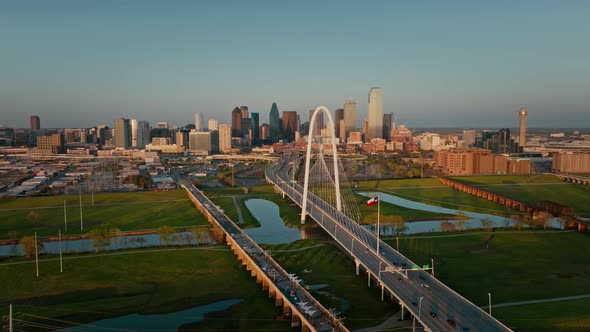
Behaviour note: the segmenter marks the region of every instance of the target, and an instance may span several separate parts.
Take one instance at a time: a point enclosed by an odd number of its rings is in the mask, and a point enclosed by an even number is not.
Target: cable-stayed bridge
[[[382,300],[386,293],[398,300],[402,307],[402,311],[407,310],[424,329],[430,331],[511,331],[505,325],[448,287],[394,249],[378,239],[376,235],[370,232],[362,226],[362,219],[353,193],[347,186],[347,181],[337,156],[333,122],[329,111],[324,107],[318,107],[312,116],[303,176],[303,187],[295,181],[299,158],[298,154],[287,155],[276,164],[266,170],[266,180],[274,186],[276,192],[291,199],[302,208],[301,221],[305,222],[307,215],[315,220],[355,261],[357,275],[361,266],[367,273],[369,285],[373,279],[381,289]],[[317,135],[314,126],[319,114],[326,114],[328,118],[327,134]],[[316,162],[311,166],[312,158]]]

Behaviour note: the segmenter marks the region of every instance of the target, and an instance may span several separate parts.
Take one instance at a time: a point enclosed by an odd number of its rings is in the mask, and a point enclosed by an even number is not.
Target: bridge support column
[[[381,284],[381,300],[383,303],[384,299],[384,286],[385,285]]]
[[[370,271],[367,271],[368,277],[368,287],[370,287],[371,281],[371,275]]]
[[[291,327],[297,327],[301,326],[301,320],[299,316],[297,315],[293,315],[293,311],[292,313],[291,322]]]
[[[401,313],[400,320],[404,320],[405,313],[404,310],[404,306],[402,302],[400,302],[401,309]]]
[[[359,273],[360,265],[360,261],[359,261],[355,259],[356,274],[358,277]]]

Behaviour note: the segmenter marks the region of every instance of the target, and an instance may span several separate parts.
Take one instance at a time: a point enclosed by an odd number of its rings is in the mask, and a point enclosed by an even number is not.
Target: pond
[[[204,319],[205,314],[213,312],[225,310],[234,305],[241,302],[241,299],[230,299],[209,304],[185,310],[164,314],[145,315],[139,314],[133,314],[106,319],[96,321],[86,324],[64,329],[57,331],[64,332],[95,331],[102,331],[106,330],[117,331],[177,331],[180,326],[187,324],[196,323]]]
[[[455,215],[461,210],[456,210],[427,204],[419,202],[412,201],[389,194],[381,193],[380,196],[382,201],[403,207],[418,210]],[[470,218],[463,224],[463,229],[480,229],[485,227],[481,224],[483,219],[489,219],[492,223],[492,227],[509,227],[511,220],[507,217],[489,214],[464,211],[460,211]],[[412,234],[430,232],[441,232],[441,220],[433,220],[431,221],[417,221],[404,223],[409,228],[403,233],[408,234]],[[394,234],[394,229],[390,226],[384,226],[381,230],[383,235],[389,235]],[[562,226],[558,218],[553,218],[549,227],[561,229]],[[373,197],[373,193],[358,193],[367,197]],[[367,229],[375,230],[375,225],[366,225]],[[445,220],[456,225],[457,220]]]
[[[101,248],[100,251],[108,251],[149,247],[160,246],[162,245],[159,234],[145,234],[143,235],[115,236],[112,237],[110,245]],[[179,232],[172,234],[169,238],[168,246],[173,246],[203,244],[210,244],[215,243],[207,230],[202,230],[197,240],[192,232]],[[96,248],[94,247],[91,239],[73,239],[71,240],[61,240],[61,248],[63,253],[74,253],[95,252]],[[21,245],[2,245],[0,248],[0,256],[23,256],[24,252]],[[59,241],[44,241],[41,254],[59,254]]]
[[[286,226],[283,220],[280,216],[278,205],[270,201],[262,199],[247,199],[244,204],[261,225],[257,228],[247,229],[243,231],[258,244],[281,244],[290,243],[306,237],[305,232],[305,228],[291,228]]]

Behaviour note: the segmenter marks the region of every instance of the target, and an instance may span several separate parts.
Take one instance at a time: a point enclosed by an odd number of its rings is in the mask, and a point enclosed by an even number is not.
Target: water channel
[[[182,325],[200,322],[204,319],[205,314],[213,312],[225,310],[243,300],[237,299],[229,299],[185,310],[164,314],[155,314],[151,315],[133,314],[106,319],[95,321],[88,324],[84,324],[69,328],[58,330],[60,332],[98,331],[126,331],[130,332],[135,331],[177,331]]]
[[[142,235],[113,236],[109,245],[100,248],[100,251],[108,251],[159,246],[163,245],[159,234],[144,234]],[[200,231],[199,239],[195,239],[193,232],[178,232],[170,235],[168,245],[173,246],[204,244],[210,244],[215,243],[207,230]],[[91,239],[74,239],[70,240],[61,240],[61,249],[63,253],[76,253],[95,252],[96,250]],[[24,256],[24,251],[21,245],[4,245],[0,246],[0,256]],[[60,250],[60,245],[59,241],[43,241],[43,249],[40,254],[59,254]]]
[[[261,227],[243,230],[258,244],[286,244],[302,239],[319,237],[312,231],[318,229],[313,227],[292,228],[286,226],[280,215],[279,207],[273,202],[262,199],[249,199],[245,201],[246,207],[259,222]],[[109,246],[101,248],[101,252],[107,249],[110,251],[115,250],[162,246],[159,234],[149,234],[145,235],[137,235],[113,237]],[[381,193],[381,201],[411,209],[447,214],[456,215],[459,210],[451,209],[413,201],[389,194]],[[510,218],[490,214],[461,211],[471,219],[466,220],[462,228],[463,230],[484,228],[481,220],[486,219],[492,222],[492,227],[508,227],[512,224]],[[192,232],[179,232],[172,235],[168,244],[173,246],[215,243],[207,231],[202,231],[202,238],[197,241]],[[429,221],[417,221],[404,223],[408,228],[403,234],[411,234],[441,231],[441,220],[431,220]],[[91,239],[62,240],[62,252],[92,252],[96,251]],[[0,256],[23,256],[23,250],[20,245],[2,245],[0,249]],[[44,243],[43,254],[59,254],[59,241],[48,241]],[[381,231],[383,235],[394,235],[394,228],[387,225],[381,225]],[[553,218],[549,227],[563,229],[558,218]],[[374,231],[375,225],[366,225],[369,230]],[[457,220],[445,220],[445,222],[456,224]],[[371,197],[371,193],[358,193],[364,196]]]
[[[409,200],[381,192],[380,196],[382,201],[402,207],[412,209],[446,214],[455,215],[460,211],[471,219],[466,220],[462,228],[463,230],[470,229],[478,229],[485,228],[481,221],[486,219],[492,222],[492,227],[510,227],[512,221],[508,217],[489,214],[464,211],[446,208]],[[441,232],[441,220],[432,220],[430,221],[418,221],[404,223],[408,228],[403,234],[411,234],[431,232]],[[558,218],[553,218],[550,224],[550,228],[562,229],[562,226]],[[384,226],[382,230],[384,235],[388,235],[393,234],[393,227]],[[367,197],[372,197],[373,193],[358,193]],[[453,224],[457,224],[457,220],[444,220]],[[374,225],[368,225],[367,227],[374,230]]]

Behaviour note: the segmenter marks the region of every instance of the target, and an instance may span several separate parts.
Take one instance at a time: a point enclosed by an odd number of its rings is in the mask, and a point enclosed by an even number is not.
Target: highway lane
[[[301,314],[313,327],[317,331],[347,331],[347,329],[338,321],[334,315],[325,308],[314,298],[299,284],[300,280],[286,271],[267,253],[259,246],[201,192],[189,182],[179,178],[177,181],[182,184],[192,195],[216,220],[226,233],[227,236],[231,236],[247,254],[273,282],[279,289],[284,296]]]
[[[434,331],[460,330],[467,331],[511,331],[507,327],[467,300],[422,269],[414,270],[407,270],[416,264],[386,244],[380,241],[380,252],[376,252],[377,238],[365,229],[310,192],[308,196],[308,214],[315,220],[347,251],[375,276],[381,275],[381,283],[388,290],[429,330]],[[298,183],[289,183],[289,175],[288,158],[284,158],[275,165],[267,170],[267,177],[278,186],[294,201],[301,206],[303,189]],[[448,320],[453,320],[455,327],[449,325]],[[394,272],[380,272],[386,269]],[[420,307],[420,297],[422,302]]]

